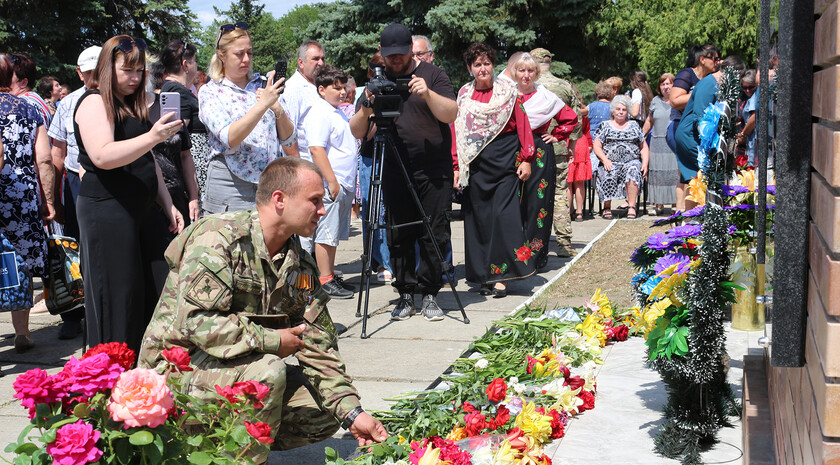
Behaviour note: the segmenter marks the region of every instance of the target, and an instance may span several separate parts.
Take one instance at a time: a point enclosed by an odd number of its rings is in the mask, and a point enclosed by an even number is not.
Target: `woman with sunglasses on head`
[[[279,95],[283,91],[285,78],[280,76],[275,83],[273,71],[268,74],[267,82],[251,69],[253,50],[246,22],[221,26],[208,73],[211,81],[201,87],[198,97],[201,110],[200,117],[207,128],[210,150],[206,184],[202,208],[204,214],[209,214],[254,208],[257,184],[260,175],[267,165],[282,154],[280,146],[291,147],[296,141],[295,125],[289,120],[279,100]]]
[[[151,149],[177,132],[182,125],[181,121],[170,121],[172,113],[165,114],[156,122],[150,122],[145,89],[145,41],[120,34],[105,42],[85,93],[79,98],[74,118],[75,133],[79,135],[79,161],[84,171],[77,203],[77,213],[80,229],[81,263],[85,281],[86,313],[88,340],[91,346],[107,342],[126,342],[132,350],[139,350],[141,339],[159,297],[168,268],[164,258],[153,203],[156,199],[169,220],[171,231],[177,233],[183,229],[183,218],[172,202]]]
[[[671,121],[666,132],[666,142],[671,150],[677,153],[675,133],[694,87],[700,80],[717,70],[720,59],[720,53],[715,46],[707,44],[702,46],[695,45],[688,49],[688,59],[685,67],[676,73],[670,96],[671,114]],[[685,212],[685,195],[686,183],[679,182],[676,189],[677,209]]]

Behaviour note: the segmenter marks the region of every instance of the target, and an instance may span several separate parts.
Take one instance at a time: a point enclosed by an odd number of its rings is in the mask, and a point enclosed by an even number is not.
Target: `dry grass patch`
[[[667,230],[672,226],[651,227],[652,223],[644,218],[632,221],[620,221],[612,228],[582,257],[562,276],[537,298],[533,305],[549,308],[557,308],[567,306],[581,306],[594,292],[599,287],[619,309],[633,306],[629,284],[635,271],[628,259],[634,250],[653,233]]]

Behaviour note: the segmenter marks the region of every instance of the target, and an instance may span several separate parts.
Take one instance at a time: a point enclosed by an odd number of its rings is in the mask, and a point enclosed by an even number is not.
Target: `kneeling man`
[[[275,441],[271,448],[290,449],[329,438],[342,426],[358,438],[360,446],[385,439],[387,435],[381,423],[362,410],[358,393],[353,386],[338,351],[335,328],[326,307],[329,298],[319,284],[317,266],[311,255],[302,251],[298,236],[311,236],[324,210],[324,178],[317,166],[299,158],[289,157],[275,160],[261,174],[256,195],[256,210],[229,212],[203,218],[177,236],[165,252],[170,271],[161,297],[144,337],[138,363],[142,367],[162,369],[164,362],[161,351],[174,347],[182,347],[190,353],[194,371],[185,373],[183,380],[190,395],[213,402],[218,400],[214,385],[229,386],[238,381],[255,380],[270,387],[270,392],[258,413],[259,419],[271,426]]]

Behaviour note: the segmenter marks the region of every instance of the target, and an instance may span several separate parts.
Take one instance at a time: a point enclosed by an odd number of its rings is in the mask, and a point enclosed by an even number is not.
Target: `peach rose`
[[[165,376],[158,374],[154,370],[138,368],[122,373],[112,390],[111,397],[108,407],[112,419],[124,422],[126,428],[132,427],[145,426],[153,428],[163,424],[167,418],[167,413],[174,405],[173,397],[167,385]]]

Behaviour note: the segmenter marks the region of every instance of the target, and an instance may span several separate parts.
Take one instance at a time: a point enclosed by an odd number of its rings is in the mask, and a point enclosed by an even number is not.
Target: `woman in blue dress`
[[[717,102],[717,95],[720,81],[723,76],[723,69],[730,67],[734,68],[740,75],[744,73],[745,66],[742,60],[736,56],[731,56],[722,61],[719,70],[705,77],[697,83],[686,106],[679,124],[675,132],[677,161],[680,173],[680,183],[686,184],[697,175],[699,169],[698,162],[698,150],[700,139],[698,124],[708,106]],[[688,210],[697,206],[694,202],[686,199],[685,209]]]

